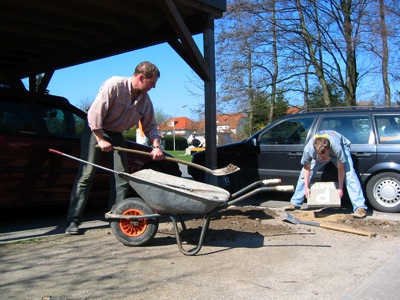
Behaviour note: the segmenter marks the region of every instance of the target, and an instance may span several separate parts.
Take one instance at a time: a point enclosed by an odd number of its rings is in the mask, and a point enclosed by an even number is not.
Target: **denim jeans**
[[[344,151],[346,159],[345,168],[345,182],[349,197],[352,203],[354,211],[360,208],[368,209],[365,204],[365,200],[360,182],[354,169],[353,162],[351,158],[350,149],[347,147],[345,147]],[[304,178],[304,169],[302,169],[297,182],[296,189],[291,199],[291,203],[297,206],[301,206],[304,202],[305,195]],[[311,162],[310,175],[310,183],[314,173],[330,161],[318,162],[314,160]],[[335,158],[331,158],[331,160],[337,168],[337,161]]]
[[[70,198],[70,203],[67,218],[67,222],[75,221],[79,223],[90,194],[97,168],[91,165],[84,163],[80,163],[79,169],[74,183]],[[96,139],[93,134],[87,123],[81,141],[81,159],[96,164],[98,164],[102,155],[106,155],[107,157],[109,168],[119,172],[127,171],[128,166],[126,153],[120,151],[102,152],[101,149],[94,147],[97,143]],[[129,188],[129,183],[114,173],[110,177],[110,183],[109,204],[110,208],[116,203],[118,203],[126,198]],[[115,133],[104,131],[103,134],[105,139],[109,141],[113,146],[126,147],[125,141],[121,133]]]

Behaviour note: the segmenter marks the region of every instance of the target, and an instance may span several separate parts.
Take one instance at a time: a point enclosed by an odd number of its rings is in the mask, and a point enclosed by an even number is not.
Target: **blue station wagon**
[[[281,178],[283,183],[296,185],[297,180],[302,167],[300,162],[305,144],[318,130],[331,129],[337,131],[346,137],[352,142],[351,151],[354,164],[363,186],[365,195],[372,207],[377,210],[385,212],[400,212],[400,108],[357,107],[353,109],[348,107],[326,110],[306,111],[286,116],[270,124],[244,141],[217,147],[217,155],[218,167],[222,167],[231,163],[240,167],[240,171],[230,175],[219,178],[219,185],[232,193],[255,181],[272,178]],[[337,168],[330,162],[314,176],[314,181],[337,181]],[[193,168],[188,168],[189,174],[196,180],[205,182],[205,175]],[[205,151],[193,155],[192,162],[205,165]]]

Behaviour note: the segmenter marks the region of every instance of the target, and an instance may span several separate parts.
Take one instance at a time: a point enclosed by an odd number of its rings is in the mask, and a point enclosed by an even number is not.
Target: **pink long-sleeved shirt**
[[[132,99],[131,93],[132,91],[131,77],[121,77],[113,76],[102,84],[95,99],[88,112],[88,122],[91,130],[103,129],[115,132],[123,132],[138,124],[139,119],[141,121],[145,135],[152,141],[159,138],[153,105],[148,94],[144,94],[140,93],[136,99]]]

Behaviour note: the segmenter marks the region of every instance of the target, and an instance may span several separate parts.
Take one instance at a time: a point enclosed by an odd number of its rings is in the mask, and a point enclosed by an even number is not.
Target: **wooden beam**
[[[198,69],[198,64],[195,63],[188,54],[181,43],[180,44],[179,40],[169,40],[168,43],[180,56],[196,73],[201,78],[203,77],[199,74],[202,74],[201,70]]]
[[[43,77],[41,81],[37,91],[39,94],[43,94],[45,93],[49,83],[54,73],[54,71],[50,71],[45,73],[44,73]]]
[[[170,24],[180,40],[180,43],[182,43],[182,47],[178,47],[176,43],[174,44],[178,48],[182,48],[186,53],[185,57],[188,57],[197,67],[194,69],[199,76],[205,81],[209,81],[211,77],[210,71],[208,65],[197,46],[190,32],[178,11],[175,5],[172,0],[160,0],[160,4]],[[182,53],[181,49],[178,54]]]
[[[36,92],[36,74],[31,74],[29,77],[29,92],[34,93]]]
[[[206,166],[211,169],[214,169],[218,167],[217,162],[216,138],[217,134],[216,127],[216,86],[215,63],[215,48],[214,25],[214,19],[212,15],[208,15],[207,27],[204,31],[204,56],[206,61],[210,67],[209,73],[211,78],[205,82],[205,129],[207,133],[205,137],[206,141]],[[218,179],[214,176],[207,176],[207,182],[216,185]]]

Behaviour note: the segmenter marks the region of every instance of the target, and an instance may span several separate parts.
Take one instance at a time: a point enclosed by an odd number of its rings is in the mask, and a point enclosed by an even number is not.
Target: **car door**
[[[49,152],[48,149],[52,148],[73,156],[80,157],[80,138],[82,134],[85,120],[83,115],[75,113],[67,106],[57,105],[56,103],[38,102],[36,107],[37,111],[38,122],[42,123],[45,129],[46,139],[42,140],[40,147],[41,152],[46,154],[43,158],[43,162],[40,167],[42,168],[42,174],[48,178],[47,183],[50,189],[50,196],[55,200],[64,198],[64,201],[68,199],[79,164],[78,162]]]
[[[260,179],[273,178],[281,178],[283,184],[295,184],[302,167],[300,162],[305,144],[308,140],[311,129],[318,116],[299,116],[285,119],[271,127],[267,128],[267,130],[260,134],[259,141],[260,153],[258,157],[259,175]]]
[[[34,110],[25,102],[20,98],[8,98],[2,98],[0,102],[0,134],[1,144],[0,151],[1,171],[0,194],[0,206],[16,206],[25,205],[48,198],[50,187],[46,182],[47,177],[42,175],[42,166],[48,153],[43,153],[42,143],[46,140],[41,131],[41,127],[34,121]]]

